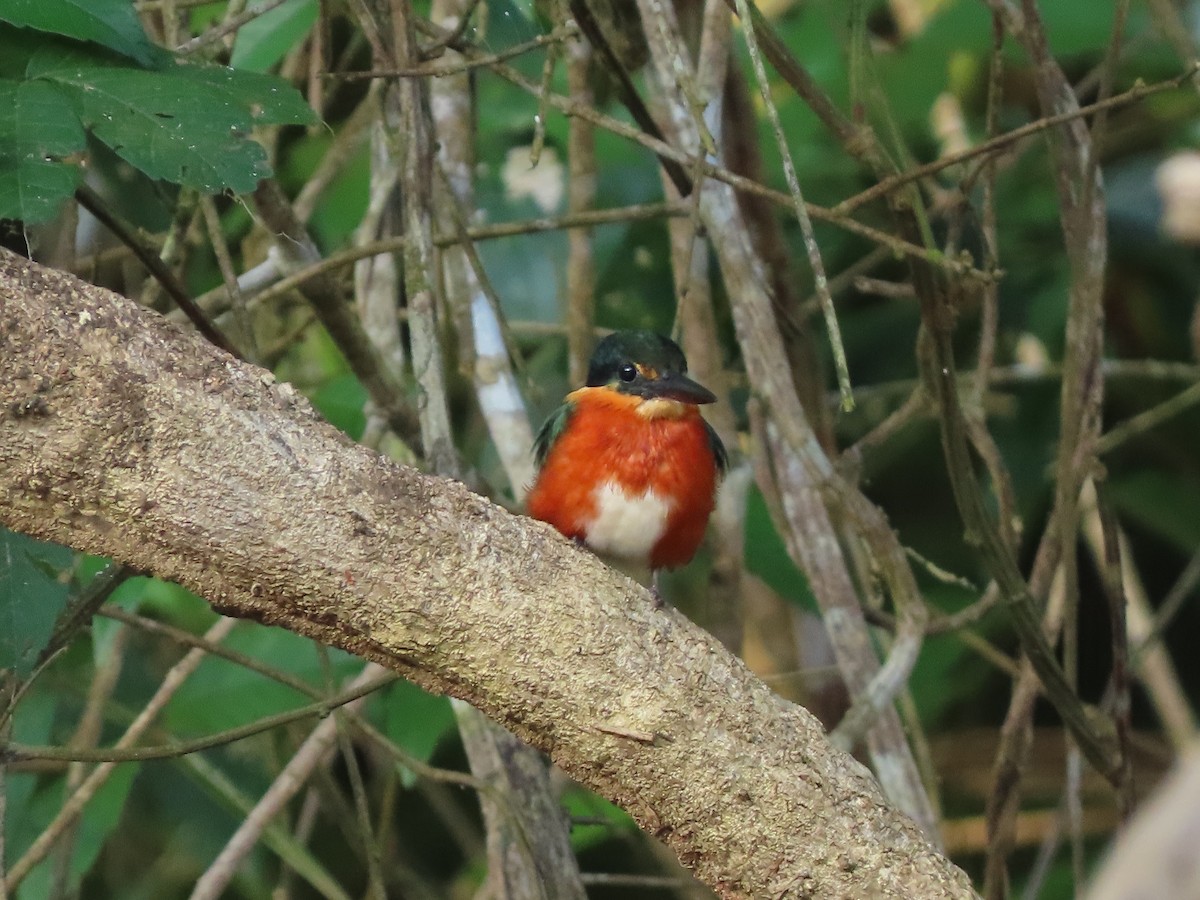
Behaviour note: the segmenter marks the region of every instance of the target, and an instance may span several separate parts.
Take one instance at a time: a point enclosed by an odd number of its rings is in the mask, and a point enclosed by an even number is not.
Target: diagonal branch
[[[322,423],[293,389],[108,292],[0,251],[0,338],[7,363],[0,375],[0,520],[8,527],[117,559],[188,586],[226,613],[283,626],[386,665],[428,689],[465,699],[553,758],[567,773],[627,809],[643,828],[663,838],[695,873],[726,896],[972,897],[968,878],[932,849],[915,824],[888,806],[863,766],[829,746],[816,719],[772,693],[713,639],[675,613],[653,610],[647,593],[540,524],[513,516],[461,486],[387,461]],[[40,390],[38,412],[21,414],[21,401]]]

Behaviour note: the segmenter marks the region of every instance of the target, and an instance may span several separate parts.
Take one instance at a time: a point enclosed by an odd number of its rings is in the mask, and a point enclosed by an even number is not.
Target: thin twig
[[[0,710],[4,715],[0,720],[0,746],[6,745],[11,737],[12,727],[11,713],[16,696],[17,679],[13,670],[0,673]],[[8,827],[0,827],[0,900],[9,900],[10,895],[6,873]],[[0,759],[0,823],[8,823],[9,766]]]
[[[1103,486],[1093,483],[1096,507],[1102,535],[1103,559],[1100,576],[1108,608],[1112,657],[1110,680],[1111,712],[1114,720],[1121,763],[1121,772],[1117,782],[1117,805],[1121,819],[1125,822],[1132,813],[1134,802],[1134,790],[1130,736],[1132,732],[1132,715],[1129,636],[1126,611],[1128,603],[1125,595],[1120,535],[1113,510],[1107,500]]]
[[[401,385],[398,373],[393,372],[380,357],[356,316],[348,309],[338,285],[326,276],[316,275],[305,280],[303,293],[354,372],[387,419],[393,431],[412,448],[419,445],[419,430],[414,411]],[[314,262],[321,256],[307,231],[297,218],[286,196],[276,182],[268,179],[261,182],[254,194],[255,205],[265,225],[275,238],[276,246],[291,267],[297,268]],[[408,450],[409,459],[415,459],[415,451]]]
[[[375,79],[417,78],[437,78],[466,73],[479,68],[490,67],[496,64],[522,55],[545,46],[555,46],[576,36],[579,30],[568,25],[540,35],[496,53],[478,56],[449,65],[436,66],[428,64],[396,69],[375,69],[360,71],[341,71],[324,73],[326,78],[349,81]]]
[[[470,227],[465,231],[465,238],[472,242],[604,224],[640,221],[666,217],[686,216],[689,212],[681,205],[658,202],[551,217]],[[251,305],[270,302],[298,288],[311,279],[321,277],[364,258],[402,251],[407,241],[402,234],[362,244],[304,264],[250,298]],[[229,300],[221,287],[204,295],[197,301],[212,314],[223,312]],[[456,233],[438,233],[434,238],[434,246],[444,248],[458,244],[464,237]]]
[[[664,876],[642,875],[623,873],[581,873],[581,881],[586,885],[626,888],[639,888],[663,890],[673,890],[689,886],[691,882],[687,879],[675,876]]]
[[[92,748],[100,739],[104,723],[105,706],[111,698],[123,669],[131,630],[118,624],[113,635],[98,651],[93,676],[88,686],[85,704],[69,743],[72,748]],[[52,900],[71,897],[71,866],[79,825],[78,820],[70,825],[59,842],[53,863],[53,886],[51,892]],[[79,788],[87,774],[87,767],[76,762],[68,767],[64,790],[69,795]],[[0,757],[13,748],[9,746],[0,745]]]
[[[198,648],[215,657],[221,658],[282,684],[315,701],[329,703],[324,694],[307,682],[286,671],[267,665],[259,660],[210,640],[164,623],[128,612],[117,607],[108,606],[101,609],[99,614],[152,634],[160,635],[185,646]],[[355,727],[403,766],[422,778],[468,787],[475,787],[473,780],[459,772],[439,769],[426,765],[395,745],[366,720],[346,712]]]
[[[116,763],[106,762],[98,765],[92,772],[60,807],[54,818],[37,837],[25,853],[10,869],[5,882],[7,890],[13,891],[39,862],[45,859],[61,837],[81,813],[86,805],[114,771]],[[192,649],[167,672],[157,690],[115,745],[116,749],[124,749],[136,742],[183,683],[195,670],[207,655],[203,650]],[[206,639],[216,642],[222,640],[236,624],[235,619],[221,618],[206,633]]]
[[[56,621],[52,634],[39,656],[39,661],[47,660],[70,643],[78,632],[90,623],[92,618],[122,584],[138,574],[133,568],[112,561],[91,579],[67,605]]]
[[[212,325],[176,276],[153,250],[145,245],[129,227],[113,214],[108,204],[85,184],[76,190],[75,199],[102,223],[127,246],[192,322],[200,333],[211,343],[233,356],[242,358],[232,343]]]
[[[326,716],[311,733],[251,811],[244,818],[235,833],[197,881],[190,896],[190,900],[216,900],[229,884],[241,862],[259,840],[264,830],[296,792],[306,783],[312,772],[328,755],[336,736],[336,720]],[[352,691],[372,681],[383,671],[382,667],[372,663],[366,665],[346,688]],[[361,705],[365,697],[350,700],[351,707]]]
[[[743,31],[762,101],[766,109],[777,143],[796,218],[800,225],[806,251],[813,274],[815,292],[821,304],[834,361],[843,410],[849,412],[855,408],[847,361],[839,324],[828,285],[823,261],[807,205],[803,197],[795,167],[783,131],[777,107],[773,100],[763,61],[759,51],[754,28]],[[743,21],[749,21],[749,0],[736,0],[738,15]]]
[[[1050,115],[998,135],[961,152],[948,154],[928,163],[906,170],[881,181],[830,208],[830,212],[837,215],[847,215],[865,204],[884,197],[907,185],[977,157],[991,157],[997,152],[1038,133],[1096,114],[1134,104],[1150,96],[1166,91],[1179,89],[1198,69],[1190,67],[1186,72],[1149,85],[1139,83],[1125,92],[1072,110]]]
[[[982,291],[975,385],[971,397],[974,405],[981,405],[991,369],[994,365],[999,325],[999,284],[995,282],[983,286]],[[982,187],[982,202],[981,229],[984,246],[984,266],[990,269],[1000,268],[996,194],[997,167],[993,156],[987,156],[980,172]],[[1004,33],[1003,22],[997,14],[992,13],[992,33],[993,43],[989,68],[988,91],[985,131],[988,140],[994,138],[997,132],[1003,97],[1004,58],[1003,53]]]
[[[1032,742],[1032,713],[1041,685],[1030,659],[1026,656],[1019,665],[1019,673],[1014,684],[1008,712],[1001,727],[999,747],[992,775],[993,787],[986,802],[987,850],[985,865],[984,895],[990,900],[999,900],[1007,896],[1007,858],[1015,842],[1015,827],[1020,808],[1020,795],[1015,789],[1023,775]],[[1056,635],[1061,627],[1065,600],[1059,561],[1060,546],[1055,540],[1043,539],[1030,579],[1031,590],[1048,586],[1048,594],[1042,626],[1046,634]],[[1053,534],[1053,518],[1046,528],[1046,535]]]
[[[316,168],[298,192],[293,203],[293,208],[300,222],[308,223],[323,192],[353,159],[369,136],[370,127],[375,120],[378,106],[378,94],[382,85],[374,82],[368,89],[366,94],[336,131],[332,143],[324,153]]]
[[[239,287],[237,274],[221,226],[220,218],[214,201],[211,196],[204,195],[199,198],[199,209],[206,228],[209,244],[213,251],[226,290],[230,299],[235,321],[241,334],[240,343],[248,349],[249,358],[257,359],[254,330],[253,325],[247,313],[245,299]]]
[[[347,726],[347,721],[339,709],[333,708],[332,712],[336,727],[338,747],[349,778],[356,816],[357,836],[356,844],[361,847],[365,858],[367,873],[366,897],[372,900],[386,900],[386,892],[381,860],[382,854],[380,838],[372,824],[369,802],[357,753]],[[326,690],[332,692],[335,686],[328,650],[324,645],[317,644],[316,648],[324,677]],[[390,673],[393,677],[380,679],[380,687],[396,680],[400,676]]]
[[[737,190],[761,196],[790,210],[795,207],[789,193],[777,191],[706,160],[697,161],[695,157],[613,118],[598,112],[592,107],[575,103],[568,97],[552,93],[546,95],[550,105],[566,115],[581,117],[613,133],[642,145],[660,157],[694,166],[706,176],[728,184]],[[951,273],[987,281],[996,277],[996,273],[982,272],[963,260],[946,258],[940,253],[845,217],[836,215],[826,208],[810,203],[806,207],[813,220],[825,221],[884,246],[903,256],[920,259]],[[513,68],[504,64],[495,64],[490,68],[498,76],[537,97],[540,93],[539,87]]]
[[[12,743],[0,750],[0,759],[9,761],[52,760],[75,762],[120,763],[175,758],[200,751],[230,744],[294,722],[313,717],[325,718],[335,709],[369,694],[393,682],[400,676],[388,673],[377,678],[355,686],[328,700],[322,700],[285,712],[261,718],[249,723],[198,738],[152,746],[136,747],[88,748],[72,746],[34,746]]]
[[[421,48],[421,54],[423,58],[431,58],[443,54],[447,48],[458,45],[470,25],[472,16],[482,0],[467,0],[466,4],[454,17],[456,23],[446,32],[444,37],[438,39],[426,47]],[[431,22],[435,17],[431,14]]]
[[[310,885],[324,900],[352,900],[329,873],[281,824],[271,822],[262,830],[261,844],[275,854]],[[178,765],[199,782],[239,819],[243,819],[255,809],[254,799],[236,786],[223,771],[211,763],[200,753],[179,759]]]
[[[1156,612],[1152,628],[1142,644],[1137,649],[1137,656],[1145,651],[1151,642],[1161,642],[1167,628],[1200,582],[1200,549],[1198,549],[1189,560],[1183,571],[1167,593]]]
[[[191,39],[176,47],[176,53],[183,55],[188,55],[235,32],[249,22],[282,5],[287,0],[265,0],[246,10],[240,14],[229,18],[206,32]]]
[[[268,665],[255,658],[212,641],[207,638],[157,620],[129,612],[116,606],[104,606],[98,611],[99,615],[151,634],[163,637],[183,646],[201,649],[212,656],[223,659],[268,678],[314,700],[319,700],[323,696],[317,689],[291,673]]]
[[[548,106],[547,96],[550,91],[558,61],[561,54],[561,46],[553,43],[548,49],[543,63],[541,79],[541,87],[538,98],[538,110],[534,117],[534,126],[529,148],[529,165],[531,169],[538,165],[545,141]]]
[[[1099,68],[1098,103],[1108,100],[1111,96],[1121,54],[1129,8],[1129,0],[1116,0],[1112,34],[1107,46],[1104,59]],[[1105,106],[1098,109],[1092,126],[1090,139],[1093,150],[1089,155],[1083,179],[1084,195],[1081,206],[1088,207],[1092,199],[1090,192],[1099,181],[1097,176],[1107,131],[1109,108]]]
[[[1194,406],[1200,402],[1200,380],[1174,396],[1122,422],[1101,436],[1096,443],[1096,451],[1098,455],[1105,455],[1129,441],[1141,436]]]
[[[147,12],[163,10],[169,6],[173,6],[178,11],[190,10],[196,7],[209,5],[212,0],[135,0],[135,8],[140,12]]]
[[[642,100],[628,72],[605,35],[602,27],[593,14],[589,3],[578,0],[567,0],[572,16],[595,50],[598,58],[614,79],[619,97],[639,129],[648,138],[663,143],[663,134],[654,118]],[[674,184],[680,196],[686,197],[692,192],[692,182],[680,160],[660,157],[662,166]],[[549,91],[541,93],[542,103],[549,102]],[[592,108],[590,104],[581,108]]]
[[[1147,0],[1146,5],[1158,29],[1170,44],[1181,61],[1195,66],[1200,52],[1193,30],[1183,18],[1183,11],[1171,0]]]

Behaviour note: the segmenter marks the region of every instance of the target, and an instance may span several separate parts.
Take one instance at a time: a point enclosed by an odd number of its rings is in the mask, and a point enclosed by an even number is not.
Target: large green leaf
[[[1200,497],[1200,482],[1194,476],[1188,477],[1153,469],[1146,468],[1114,476],[1109,482],[1109,497],[1120,514],[1134,520],[1144,529],[1159,536],[1180,551],[1191,553],[1200,545],[1200,521],[1195,514]]]
[[[85,807],[76,830],[69,872],[70,883],[77,890],[82,878],[91,868],[108,838],[119,822],[134,779],[141,763],[126,763],[116,767]],[[29,808],[30,818],[44,828],[59,812],[69,791],[65,790],[65,777],[56,780],[54,787],[37,791]],[[21,886],[19,900],[48,897],[54,894],[53,887],[55,858],[51,857],[33,869]]]
[[[81,151],[85,145],[85,134],[78,118],[78,112],[67,95],[51,84],[40,81],[19,81],[4,79],[0,81],[0,143],[7,152],[22,156],[61,157]]]
[[[328,379],[311,397],[311,401],[324,418],[356,440],[360,439],[365,428],[366,420],[364,408],[367,398],[366,390],[355,376],[348,373]]]
[[[37,821],[30,808],[40,781],[39,775],[10,768],[4,783],[6,803],[0,821],[7,842],[6,851],[14,860],[34,841],[46,823]],[[45,745],[50,743],[54,722],[60,708],[62,697],[61,692],[48,686],[46,679],[32,682],[21,698],[13,716],[11,738],[15,742],[30,745]]]
[[[178,690],[165,711],[164,722],[174,733],[190,736],[204,735],[243,725],[257,719],[288,711],[311,702],[310,698],[288,686],[226,660],[210,656],[204,660],[184,685]],[[229,649],[238,651],[294,676],[324,692],[323,671],[316,644],[283,629],[262,627],[248,622],[239,625],[222,644]],[[329,650],[331,676],[339,683],[361,668],[361,661],[340,651]]]
[[[773,590],[791,602],[814,609],[815,603],[807,578],[791,559],[783,539],[776,530],[762,495],[757,486],[753,486],[748,494],[745,524],[745,564],[748,571],[760,578]]]
[[[36,663],[39,652],[49,639],[58,615],[66,603],[69,585],[57,575],[70,567],[74,551],[58,545],[40,542],[21,534],[0,529],[0,670],[14,669],[19,677],[27,676]]]
[[[240,70],[265,72],[277,63],[302,40],[316,22],[319,7],[318,0],[287,0],[282,5],[255,18],[238,30],[230,60],[231,65]]]
[[[41,72],[41,78],[75,91],[83,123],[116,153],[149,176],[210,192],[231,188],[238,192],[249,192],[271,172],[263,147],[248,139],[254,121],[249,109],[236,104],[218,90],[207,90],[203,80],[188,77],[188,68],[159,72],[122,68],[76,66]]]
[[[21,82],[4,79],[0,81],[0,217],[18,218],[27,221],[41,221],[52,216],[59,203],[74,192],[81,174],[78,168],[63,161],[64,157],[82,150],[85,145],[85,134],[69,98],[53,85],[38,81]]]
[[[170,70],[170,74],[183,80],[184,84],[199,92],[206,102],[211,98],[245,111],[255,126],[278,124],[304,124],[316,121],[316,115],[296,89],[285,81],[273,75],[213,65],[179,65]]]
[[[418,760],[429,761],[441,737],[455,724],[454,714],[447,697],[431,695],[407,681],[398,681],[386,689],[381,710],[384,721],[384,731],[393,742]],[[411,785],[415,780],[413,774],[405,770],[402,774],[405,785]]]
[[[81,172],[76,167],[55,161],[32,158],[15,158],[0,154],[0,219],[11,218],[31,223],[45,221],[53,217],[60,203],[73,194],[81,178]]]
[[[271,174],[264,149],[249,136],[255,126],[311,121],[315,116],[292,86],[272,76],[214,66],[167,63],[158,70],[135,68],[107,51],[46,35],[33,47],[11,28],[0,25],[0,59],[8,79],[0,83],[0,218],[16,218],[30,222],[46,219],[75,188],[80,174],[64,158],[83,149],[85,129],[146,175],[208,192],[230,189],[240,193],[252,191],[260,179]]]
[[[0,19],[17,26],[27,27],[79,40],[97,43],[132,59],[145,66],[153,66],[162,62],[167,54],[149,41],[130,0],[5,0],[0,6]]]

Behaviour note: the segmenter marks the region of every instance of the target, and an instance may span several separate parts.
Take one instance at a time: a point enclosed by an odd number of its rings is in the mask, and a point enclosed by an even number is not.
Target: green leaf
[[[0,79],[0,152],[17,156],[62,157],[84,150],[85,134],[78,118],[78,113],[69,96],[51,84],[38,81],[18,81]]]
[[[316,115],[298,91],[287,82],[273,75],[219,66],[180,65],[171,71],[176,77],[183,78],[194,91],[202,84],[206,97],[214,96],[229,104],[243,109],[250,114],[253,126],[276,124],[308,124],[316,121]]]
[[[294,87],[272,76],[220,67],[167,63],[158,71],[130,67],[108,51],[47,35],[32,48],[19,31],[0,23],[0,72],[13,77],[0,80],[0,217],[34,222],[48,219],[76,188],[81,174],[63,158],[85,149],[85,129],[147,175],[212,193],[228,189],[241,193],[250,191],[271,172],[264,149],[249,137],[255,125],[313,122],[314,115]]]
[[[1109,485],[1109,497],[1119,512],[1135,521],[1143,528],[1168,542],[1180,551],[1191,554],[1200,543],[1200,521],[1194,512],[1200,499],[1200,482],[1196,478],[1150,469],[1141,469],[1111,477]]]
[[[271,171],[262,147],[247,139],[251,123],[248,115],[215,97],[205,96],[186,81],[166,74],[135,70],[83,67],[46,73],[42,76],[77,91],[84,124],[121,157],[151,177],[178,183],[209,193],[229,187],[238,192],[251,192]]]
[[[205,659],[172,699],[164,715],[164,722],[174,733],[195,736],[208,734],[239,726],[310,703],[310,698],[290,687],[223,659],[211,657]],[[257,626],[252,623],[241,623],[223,643],[226,647],[253,657],[294,676],[323,691],[323,674],[315,643],[282,629]],[[362,664],[347,654],[330,651],[330,668],[336,682],[351,675]]]
[[[757,487],[753,486],[748,494],[745,524],[745,562],[747,570],[760,578],[774,591],[790,601],[814,610],[816,605],[806,576],[794,563],[788,553],[784,541],[776,530],[769,514],[766,503]]]
[[[348,434],[351,438],[358,440],[364,431],[366,422],[364,408],[368,394],[356,377],[351,374],[344,374],[327,380],[310,399],[313,405],[327,421]]]
[[[570,831],[571,845],[577,853],[601,846],[612,839],[614,833],[634,834],[638,826],[629,814],[614,804],[575,784],[567,785],[561,797],[562,806],[571,820],[587,820],[587,824],[572,824]]]
[[[81,177],[79,167],[63,161],[63,157],[84,150],[85,134],[69,98],[52,85],[42,82],[22,82],[0,79],[0,217],[33,222],[45,221],[53,216],[62,200],[72,195]]]
[[[218,615],[206,601],[176,584],[154,578],[134,578],[119,588],[113,595],[112,602],[124,608],[152,618],[158,618],[180,628],[197,633],[203,633],[217,621]]]
[[[169,55],[148,39],[130,0],[6,0],[0,7],[0,19],[20,27],[32,28],[82,41],[94,42],[133,59],[142,65],[149,67],[160,65]]]
[[[155,72],[122,67],[70,63],[59,66],[46,54],[31,61],[29,73],[71,92],[80,109],[81,122],[125,160],[153,178],[174,182],[209,193],[230,189],[242,194],[253,190],[261,179],[271,174],[264,149],[249,137],[254,125],[312,120],[313,114],[290,86],[273,77],[212,67],[182,66]]]
[[[383,698],[382,713],[384,720],[384,731],[393,742],[417,759],[426,762],[430,759],[439,740],[456,723],[448,698],[429,694],[409,682],[399,681],[387,689]],[[403,771],[403,781],[407,787],[416,780],[412,773]]]
[[[73,550],[58,545],[40,542],[21,534],[0,529],[0,669],[14,669],[18,677],[27,677],[36,663],[38,654],[49,638],[58,615],[65,605],[69,590],[68,584],[49,575],[43,567],[47,566],[53,571],[66,571],[73,560]]]
[[[318,0],[288,0],[280,6],[252,20],[238,30],[230,60],[232,67],[244,71],[265,72],[277,63],[300,42],[317,21]]]
[[[141,763],[125,763],[116,767],[112,774],[88,804],[85,814],[81,817],[77,833],[75,850],[71,862],[71,875],[75,886],[92,867],[109,836],[119,824],[134,779],[141,767]]]
[[[116,767],[86,806],[79,820],[70,866],[70,882],[76,888],[95,862],[105,842],[118,824],[134,778],[140,767],[140,763],[127,763]],[[65,778],[59,778],[52,789],[45,789],[36,793],[30,807],[30,817],[45,827],[59,812],[64,802]],[[47,897],[53,895],[54,856],[35,867],[21,886],[21,897]]]
[[[29,223],[43,222],[53,218],[62,202],[74,194],[81,178],[81,172],[77,167],[59,162],[27,158],[14,159],[5,155],[0,157],[0,219],[16,219]]]
[[[299,842],[288,829],[284,828],[277,820],[265,825],[260,841],[314,888],[320,896],[334,900],[349,900],[349,896],[341,887],[309,847]],[[255,807],[257,796],[251,797],[220,770],[206,761],[202,754],[191,754],[176,761],[177,765],[215,799],[235,814],[237,821],[245,819]],[[187,835],[186,826],[182,833]]]
[[[15,859],[35,840],[45,823],[37,823],[30,810],[41,777],[33,772],[10,771],[6,774],[5,785],[6,804],[0,822],[7,840],[7,851]],[[46,684],[46,680],[39,680],[32,683],[21,699],[13,717],[11,739],[15,742],[30,745],[45,745],[50,743],[54,722],[60,706],[61,694]]]

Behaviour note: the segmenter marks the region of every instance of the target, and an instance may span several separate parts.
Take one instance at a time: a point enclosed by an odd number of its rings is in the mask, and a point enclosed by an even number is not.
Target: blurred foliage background
[[[1135,793],[1145,795],[1193,734],[1200,665],[1190,646],[1200,626],[1200,455],[1198,287],[1200,228],[1200,96],[1183,76],[1194,54],[1200,3],[1057,0],[1040,5],[1050,49],[1083,103],[1176,78],[1176,86],[1111,106],[1099,148],[1108,208],[1104,429],[1097,470],[1123,538],[1125,593],[1162,664],[1132,687]],[[5,244],[167,311],[172,308],[121,239],[66,199],[81,183],[174,269],[188,292],[242,351],[303,391],[325,417],[352,437],[389,449],[360,378],[300,293],[247,282],[230,304],[223,264],[240,276],[270,263],[271,230],[246,198],[160,173],[154,179],[85,120],[86,139],[60,194],[4,231]],[[483,877],[482,826],[474,792],[438,773],[467,771],[449,701],[397,682],[374,692],[357,712],[375,734],[346,723],[345,739],[243,864],[225,897],[367,896],[370,850],[380,851],[387,897],[472,897]],[[856,408],[839,407],[834,369],[797,220],[783,205],[775,210],[794,305],[787,317],[812,338],[829,453],[854,475],[900,535],[930,608],[949,614],[976,604],[990,577],[955,510],[933,407],[914,402],[921,317],[903,258],[861,235],[821,219],[815,229],[840,321]],[[40,836],[54,835],[54,848],[9,888],[14,898],[183,898],[312,729],[312,716],[195,753],[116,764],[71,824],[61,814],[94,765],[49,757],[3,767],[4,855],[10,877]],[[996,47],[991,11],[977,0],[773,1],[760,5],[776,34],[852,121],[871,121],[901,169],[938,159],[1039,119],[1036,71],[1011,39]],[[1064,250],[1053,162],[1043,131],[999,148],[990,182],[972,158],[940,169],[922,181],[933,250],[952,242],[984,266],[984,182],[997,215],[995,355],[978,405],[1011,481],[1022,566],[1029,566],[1052,502],[1071,271]],[[95,599],[104,562],[3,532],[0,556],[0,668],[7,669],[2,735],[21,746],[79,748],[113,745],[216,616],[203,601],[169,584],[138,576],[121,579],[96,617],[47,657],[46,648],[80,598]],[[345,75],[375,68],[359,2],[138,0],[133,6],[155,44],[290,83],[318,115],[252,123],[274,178],[294,202],[322,258],[366,243],[360,227],[372,201],[372,127],[380,108],[367,80]],[[506,324],[515,372],[534,426],[568,392],[568,283],[571,120],[481,63],[467,81],[475,153],[468,226]],[[671,601],[720,635],[776,688],[835,724],[846,703],[807,580],[788,553],[771,497],[747,478],[754,451],[751,392],[716,262],[710,265],[716,365],[727,377],[739,491],[730,500],[738,550],[733,561],[710,549],[669,583]],[[991,772],[1020,647],[1005,613],[995,609],[959,628],[927,636],[900,706],[942,815],[943,836],[954,859],[982,880]],[[664,180],[649,150],[600,126],[594,135],[595,209],[625,209],[585,232],[594,269],[587,315],[597,329],[675,327],[678,286],[663,209]],[[140,742],[154,747],[224,733],[334,695],[360,664],[288,633],[243,621],[171,694]],[[1070,775],[1077,761],[1051,708],[1039,706],[1009,867],[1015,897],[1073,897],[1117,827],[1118,804],[1102,778]],[[573,818],[572,842],[593,897],[705,896],[620,810],[563,780],[562,800]],[[784,135],[808,203],[832,208],[876,182],[768,66]],[[469,484],[507,503],[516,497],[473,392],[469,348],[448,309],[441,319],[454,436]],[[1098,703],[1111,681],[1113,643],[1087,512],[1077,538],[1079,607],[1069,635],[1080,697]],[[556,9],[513,0],[472,3],[461,39],[486,56],[537,40],[555,28]],[[744,76],[751,115],[734,138],[759,148],[762,183],[786,193],[783,165],[736,26],[732,66]],[[569,39],[535,45],[506,62],[527,80],[566,95]],[[981,300],[970,295],[957,310],[959,365],[971,371],[985,324]],[[604,74],[593,68],[594,107],[622,122],[632,121]],[[18,33],[42,51],[74,33],[41,20]],[[878,201],[854,210],[859,221],[889,233],[890,212]],[[34,110],[12,132],[39,133],[51,125]],[[204,119],[213,107],[199,102],[179,114]],[[1175,698],[1174,724],[1164,725],[1163,697]],[[353,267],[331,270],[351,294]],[[435,14],[424,0],[412,0],[422,20]],[[1107,68],[1116,23],[1123,36]]]

